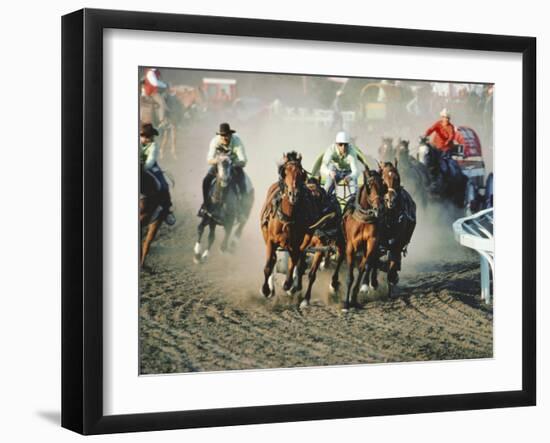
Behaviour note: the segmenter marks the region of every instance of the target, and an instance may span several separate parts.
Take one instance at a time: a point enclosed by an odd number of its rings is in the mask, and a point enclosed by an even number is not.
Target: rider
[[[427,130],[424,135],[426,137],[430,137],[433,133],[432,142],[433,146],[436,148],[438,155],[438,161],[441,172],[441,174],[436,174],[436,171],[432,171],[432,182],[432,190],[440,190],[442,186],[443,175],[452,174],[454,173],[453,168],[449,168],[448,165],[451,161],[451,156],[456,143],[454,142],[456,131],[454,126],[451,122],[451,115],[445,107],[440,113],[440,119]]]
[[[153,138],[160,133],[150,123],[146,123],[141,125],[140,136],[140,163],[143,173],[150,175],[156,184],[161,197],[160,205],[167,213],[164,221],[169,225],[173,225],[176,221],[171,209],[172,204],[170,196],[169,187],[164,175],[157,162],[159,154],[159,149]]]
[[[432,142],[435,147],[442,153],[448,153],[454,147],[455,129],[454,125],[450,122],[451,116],[447,109],[445,107],[440,113],[440,119],[425,132],[425,137],[430,137],[432,133],[435,133]]]
[[[360,173],[360,167],[358,158],[357,149],[351,142],[351,138],[346,131],[339,131],[336,136],[335,142],[327,148],[323,157],[320,170],[321,174],[325,179],[325,190],[330,194],[334,191],[335,183],[343,179],[348,183],[351,194],[355,194],[357,187],[357,180]]]
[[[160,126],[163,126],[167,123],[165,118],[168,110],[166,102],[160,92],[168,88],[168,84],[161,80],[159,68],[147,68],[144,73],[143,86],[143,93],[144,95],[152,98],[159,107],[159,115]]]
[[[199,216],[203,215],[205,211],[210,211],[208,195],[214,178],[216,177],[216,167],[218,154],[224,154],[229,155],[232,161],[233,170],[232,181],[237,189],[239,199],[246,194],[246,184],[244,171],[243,169],[247,163],[247,158],[243,144],[240,138],[228,123],[220,123],[219,130],[211,141],[209,147],[207,162],[210,167],[202,182],[203,199],[203,203],[199,212]]]

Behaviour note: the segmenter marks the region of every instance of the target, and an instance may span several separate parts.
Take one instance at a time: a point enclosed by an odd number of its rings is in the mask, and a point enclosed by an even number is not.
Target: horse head
[[[401,186],[400,177],[399,173],[397,169],[397,158],[395,161],[395,165],[390,162],[385,163],[382,168],[382,179],[384,187],[385,192],[384,197],[385,206],[390,210],[394,208],[397,203],[397,199]]]
[[[217,161],[217,180],[219,184],[222,188],[226,188],[229,184],[231,180],[232,170],[232,160],[228,155],[224,154],[219,154]]]
[[[359,205],[364,209],[369,208],[373,210],[377,217],[383,206],[382,202],[383,190],[383,184],[381,176],[378,171],[369,169],[367,165],[363,174],[364,186],[365,191],[360,193]]]
[[[300,194],[300,190],[303,186],[306,173],[305,172],[302,167],[301,161],[302,159],[301,155],[294,151],[284,154],[283,158],[284,162],[281,168],[281,174],[283,197],[286,197],[291,205],[295,205],[297,202]]]
[[[410,163],[410,162],[409,155],[410,157],[409,148],[409,141],[407,140],[401,140],[401,138],[398,142],[396,150],[396,155],[398,159],[401,163]]]
[[[432,168],[434,164],[435,160],[435,154],[434,149],[429,143],[427,137],[421,137],[419,143],[417,154],[417,160],[423,164],[428,168]]]
[[[394,152],[393,143],[393,139],[390,137],[382,137],[382,141],[380,146],[379,149],[379,158],[383,161],[385,161],[393,156],[393,150]]]

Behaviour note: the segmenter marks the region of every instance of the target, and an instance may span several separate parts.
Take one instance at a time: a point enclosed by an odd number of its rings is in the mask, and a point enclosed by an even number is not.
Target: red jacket
[[[160,79],[160,74],[157,69],[153,68],[149,68],[145,70],[144,87],[144,91],[147,96],[150,96],[158,92],[158,88]]]
[[[436,133],[432,141],[435,146],[442,151],[447,151],[452,148],[453,140],[455,136],[455,130],[454,126],[450,123],[445,126],[444,127],[441,121],[438,121],[428,129],[425,134],[426,137],[430,136],[432,133]]]

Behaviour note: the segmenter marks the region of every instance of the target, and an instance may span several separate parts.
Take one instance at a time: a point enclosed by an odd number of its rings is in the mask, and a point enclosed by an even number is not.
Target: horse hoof
[[[201,256],[201,261],[203,261],[203,262],[207,260],[209,255],[209,251],[207,249],[206,252],[205,250]]]
[[[364,294],[368,293],[368,289],[369,289],[367,285],[366,284],[362,284],[359,291],[360,293]]]
[[[194,255],[193,260],[194,263],[197,264],[201,264],[201,259],[200,255],[198,256],[199,255]]]
[[[349,310],[350,306],[349,302],[345,301],[342,304],[341,311],[347,313]]]
[[[306,299],[304,299],[300,304],[300,309],[305,309],[309,307],[310,305],[309,301]]]
[[[200,255],[201,253],[201,246],[199,242],[197,242],[194,247],[194,251],[195,255]]]

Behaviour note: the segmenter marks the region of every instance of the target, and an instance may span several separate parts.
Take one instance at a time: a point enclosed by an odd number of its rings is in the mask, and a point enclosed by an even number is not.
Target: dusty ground
[[[321,274],[315,285],[311,307],[302,313],[297,307],[297,297],[289,297],[279,288],[275,299],[265,300],[259,294],[263,265],[260,261],[253,266],[245,260],[249,253],[244,250],[234,256],[221,255],[215,248],[208,262],[199,265],[193,264],[191,251],[194,226],[183,223],[176,228],[165,229],[155,245],[149,260],[149,268],[141,273],[140,341],[141,361],[141,374],[238,369],[313,366],[384,362],[480,358],[492,356],[492,310],[479,303],[479,264],[474,255],[460,254],[453,260],[434,260],[407,267],[406,258],[398,290],[399,299],[390,300],[380,291],[367,297],[364,309],[344,314],[339,308],[338,298],[328,293],[328,271]]]
[[[302,313],[297,307],[297,299],[286,296],[280,287],[275,298],[266,300],[258,294],[263,281],[264,247],[259,228],[258,217],[267,187],[276,179],[276,162],[285,150],[296,149],[303,153],[306,167],[324,150],[333,135],[326,131],[307,132],[291,127],[262,127],[233,123],[245,142],[249,159],[246,169],[256,187],[256,202],[236,255],[226,256],[218,251],[222,230],[218,228],[217,239],[208,262],[200,265],[193,264],[192,253],[198,219],[195,215],[200,203],[200,184],[206,169],[205,160],[208,144],[218,125],[218,120],[194,126],[190,132],[181,131],[177,160],[167,154],[160,163],[175,180],[173,195],[178,223],[173,227],[163,226],[148,258],[148,269],[140,273],[140,371],[144,374],[349,364],[361,363],[479,358],[492,357],[492,308],[479,304],[479,261],[475,254],[459,246],[452,236],[451,223],[456,217],[439,208],[420,214],[408,257],[404,260],[396,300],[388,300],[382,290],[368,297],[364,309],[344,314],[340,310],[338,298],[328,294],[328,271],[321,272],[314,287],[311,308]],[[377,147],[369,147],[368,152],[374,154]],[[341,282],[345,281],[345,272],[341,272]]]

